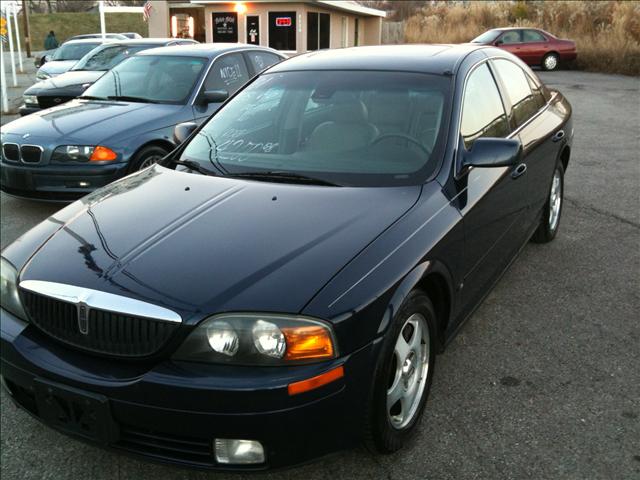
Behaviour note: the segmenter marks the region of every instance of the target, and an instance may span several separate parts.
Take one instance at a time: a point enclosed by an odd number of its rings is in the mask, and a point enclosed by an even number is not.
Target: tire
[[[564,182],[564,169],[562,163],[558,162],[554,171],[546,202],[544,207],[539,225],[532,237],[532,241],[536,243],[547,243],[553,240],[556,236],[559,227],[563,204]]]
[[[543,58],[541,66],[543,70],[550,71],[556,70],[558,68],[560,61],[558,53],[547,53]]]
[[[414,289],[407,297],[395,317],[384,339],[374,377],[374,382],[368,407],[365,428],[365,446],[373,452],[387,454],[399,450],[416,431],[426,403],[433,376],[437,339],[437,321],[432,302],[424,293]],[[399,368],[398,347],[401,333],[404,343],[409,349],[404,361],[400,360],[406,368]],[[393,403],[390,395],[402,392],[406,399],[400,399]],[[417,353],[411,346],[419,338],[421,338]],[[414,400],[410,400],[410,392],[415,392]],[[421,330],[416,330],[415,324],[420,325]],[[427,332],[422,336],[417,332]],[[406,406],[403,412],[403,402]],[[426,365],[421,359],[427,361]],[[409,390],[404,389],[409,385]]]
[[[141,150],[136,153],[129,166],[129,173],[135,172],[151,165],[167,155],[170,152],[165,148],[158,145],[151,145],[141,149]]]

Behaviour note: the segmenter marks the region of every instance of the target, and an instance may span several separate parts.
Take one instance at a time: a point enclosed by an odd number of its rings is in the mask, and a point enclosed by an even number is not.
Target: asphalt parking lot
[[[376,457],[359,449],[339,454],[307,466],[257,477],[268,479],[491,479],[640,479],[640,181],[640,79],[630,77],[562,71],[540,75],[549,86],[560,89],[574,105],[575,133],[574,148],[566,178],[566,199],[559,236],[552,244],[528,246],[437,363],[432,393],[418,434],[407,449],[392,456]],[[197,472],[160,466],[118,455],[72,440],[45,427],[15,407],[3,391],[1,407],[1,475],[3,479],[198,479],[202,478],[239,479],[245,476]],[[1,246],[5,245],[61,207],[13,199],[3,194],[1,198]]]

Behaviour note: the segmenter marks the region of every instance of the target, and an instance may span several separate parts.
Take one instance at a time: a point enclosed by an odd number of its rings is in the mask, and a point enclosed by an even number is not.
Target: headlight
[[[58,146],[54,151],[52,158],[53,161],[74,161],[78,162],[99,161],[111,161],[117,159],[117,154],[109,148],[102,146],[72,145]]]
[[[27,317],[23,308],[18,294],[17,283],[18,274],[16,268],[4,258],[0,258],[0,304],[2,308],[12,313],[18,317],[26,320]]]
[[[332,329],[329,325],[321,321],[304,317],[275,314],[249,314],[239,313],[217,315],[202,321],[187,338],[175,354],[173,359],[180,360],[219,363],[230,363],[240,365],[286,365],[316,362],[336,358],[337,350]]]
[[[38,103],[37,96],[35,95],[23,95],[23,100],[26,105],[37,105]]]
[[[38,71],[36,75],[36,79],[41,80],[45,80],[49,78],[51,78],[51,76],[49,73],[42,71]]]

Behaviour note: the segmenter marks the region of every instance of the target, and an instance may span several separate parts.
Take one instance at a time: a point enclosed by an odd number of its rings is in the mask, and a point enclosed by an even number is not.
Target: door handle
[[[560,130],[552,137],[552,141],[555,142],[557,142],[563,139],[565,135],[565,134],[564,130]]]
[[[525,174],[527,170],[527,165],[523,163],[521,163],[515,167],[512,173],[511,174],[512,179],[516,179],[521,176]]]

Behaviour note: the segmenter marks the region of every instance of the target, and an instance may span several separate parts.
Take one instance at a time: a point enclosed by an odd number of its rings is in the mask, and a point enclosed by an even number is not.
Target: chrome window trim
[[[491,60],[500,59],[509,61],[520,68],[523,69],[518,63],[507,57],[496,55],[492,55],[475,63],[468,71],[464,79],[463,86],[460,98],[460,106],[458,113],[455,140],[456,138],[456,150],[454,158],[454,178],[459,179],[462,171],[460,167],[459,158],[461,154],[458,147],[461,133],[461,121],[463,113],[464,99],[468,80],[471,74],[484,63],[488,63]],[[554,92],[546,103],[533,115],[525,122],[510,132],[506,139],[512,138],[520,132],[524,128],[545,111],[556,98],[558,92]],[[505,99],[502,98],[502,93],[499,86],[495,80],[494,80],[502,101],[505,114],[507,113],[504,103]],[[495,79],[494,71],[489,63],[489,68]],[[527,74],[525,70],[522,71]]]
[[[19,283],[20,288],[48,297],[75,304],[83,303],[92,308],[124,315],[128,315],[162,321],[177,323],[183,323],[180,315],[173,311],[156,305],[131,298],[96,290],[61,283],[35,280],[26,280]]]
[[[41,163],[44,151],[43,147],[39,145],[29,144],[23,144],[19,146],[20,152],[20,162],[27,165],[36,165]],[[34,147],[39,149],[40,151],[40,158],[38,162],[28,162],[24,161],[22,154],[22,150],[21,152],[22,147]]]
[[[2,157],[4,161],[12,163],[20,163],[21,161],[21,156],[20,145],[14,142],[3,142],[2,145]],[[4,153],[4,146],[7,145],[14,145],[17,147],[18,151],[18,160],[13,160],[7,159]]]

